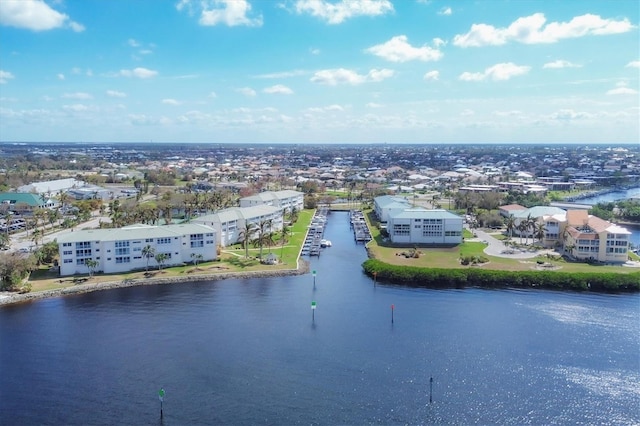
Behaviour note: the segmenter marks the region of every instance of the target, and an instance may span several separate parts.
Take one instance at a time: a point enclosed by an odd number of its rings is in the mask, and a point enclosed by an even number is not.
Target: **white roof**
[[[120,228],[110,228],[86,230],[80,230],[63,235],[57,238],[58,243],[64,243],[86,241],[108,241],[131,240],[150,238],[172,237],[183,235],[215,232],[214,228],[200,224],[189,223],[185,224],[154,226],[139,224],[132,225]]]

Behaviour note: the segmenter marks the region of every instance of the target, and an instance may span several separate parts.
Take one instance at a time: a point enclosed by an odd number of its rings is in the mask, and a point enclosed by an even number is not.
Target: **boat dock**
[[[364,216],[363,212],[359,210],[351,210],[349,216],[350,223],[350,227],[353,229],[355,242],[360,242],[367,243],[372,239],[371,234]]]
[[[323,238],[327,217],[329,210],[328,208],[319,208],[315,213],[308,228],[304,243],[301,251],[301,255],[308,256],[320,256],[321,249],[327,246],[326,242]]]

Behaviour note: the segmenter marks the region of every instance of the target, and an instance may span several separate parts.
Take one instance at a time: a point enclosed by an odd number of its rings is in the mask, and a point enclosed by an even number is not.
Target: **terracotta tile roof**
[[[588,211],[584,210],[569,210],[566,212],[567,224],[570,226],[582,226],[588,224],[589,218]]]
[[[500,206],[499,209],[510,211],[511,210],[526,210],[526,207],[516,204],[512,204],[508,205]]]

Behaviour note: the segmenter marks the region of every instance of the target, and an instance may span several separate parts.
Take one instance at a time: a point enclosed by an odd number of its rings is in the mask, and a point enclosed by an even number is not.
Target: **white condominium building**
[[[230,208],[218,211],[218,213],[202,216],[192,219],[192,223],[207,225],[216,230],[217,244],[224,247],[240,242],[243,237],[242,230],[249,224],[259,225],[267,222],[270,224],[269,229],[265,232],[276,232],[282,229],[283,225],[283,208],[266,205],[256,205],[249,207]]]
[[[422,208],[410,208],[397,212],[391,212],[387,222],[387,230],[392,243],[404,245],[456,245],[462,243],[463,219],[459,216],[444,210],[430,210]]]
[[[251,196],[240,198],[239,203],[240,207],[248,207],[260,205],[264,205],[278,207],[283,210],[291,211],[292,208],[296,208],[298,212],[304,208],[304,193],[292,190],[284,190],[280,191],[267,191]]]
[[[60,275],[65,276],[88,273],[87,260],[91,259],[97,262],[96,272],[118,273],[158,266],[154,255],[165,254],[164,266],[173,266],[193,262],[196,255],[203,262],[217,259],[216,233],[215,229],[201,224],[187,224],[155,226],[137,224],[121,228],[86,230],[75,231],[57,238],[60,258]],[[144,256],[143,251],[151,251],[150,257]],[[143,250],[148,245],[152,250]]]

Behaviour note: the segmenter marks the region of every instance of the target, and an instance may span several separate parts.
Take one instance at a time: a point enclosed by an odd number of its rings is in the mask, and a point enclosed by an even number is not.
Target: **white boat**
[[[320,246],[324,248],[325,247],[330,247],[332,246],[332,242],[330,240],[322,239],[320,242]]]

